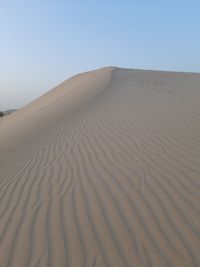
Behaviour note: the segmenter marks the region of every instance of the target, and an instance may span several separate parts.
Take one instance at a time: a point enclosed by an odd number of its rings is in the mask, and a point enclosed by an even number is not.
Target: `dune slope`
[[[55,88],[20,110],[0,120],[0,267],[46,266],[57,267],[71,266],[75,267],[84,266],[116,266],[200,266],[200,95],[200,74],[134,70],[109,67],[75,76]]]

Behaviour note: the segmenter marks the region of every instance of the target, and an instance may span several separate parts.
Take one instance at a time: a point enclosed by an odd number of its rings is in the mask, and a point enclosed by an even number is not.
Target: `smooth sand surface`
[[[133,266],[200,266],[200,74],[134,70],[108,67],[100,70],[77,75],[68,80],[22,109],[0,120],[0,267],[22,267],[26,266],[55,267],[70,266],[74,267]]]

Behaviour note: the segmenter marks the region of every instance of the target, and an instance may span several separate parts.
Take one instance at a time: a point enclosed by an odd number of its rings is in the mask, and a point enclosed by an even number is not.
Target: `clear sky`
[[[72,75],[84,71],[110,65],[144,69],[176,70],[183,71],[200,72],[200,0],[195,0],[92,0],[0,0],[0,110],[18,108],[28,103]]]

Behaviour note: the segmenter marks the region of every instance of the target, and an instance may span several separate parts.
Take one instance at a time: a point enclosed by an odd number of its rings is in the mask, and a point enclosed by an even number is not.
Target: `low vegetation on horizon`
[[[6,111],[0,111],[0,117],[2,117],[10,114],[14,112],[15,111],[17,110],[8,110]]]

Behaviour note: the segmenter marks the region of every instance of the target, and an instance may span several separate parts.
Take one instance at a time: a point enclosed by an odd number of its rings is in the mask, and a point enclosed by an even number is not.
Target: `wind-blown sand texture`
[[[84,266],[88,267],[119,266],[200,266],[200,74],[134,70],[108,67],[100,70],[77,75],[66,81],[19,111],[0,119],[0,267],[12,267],[36,266],[45,267]]]

